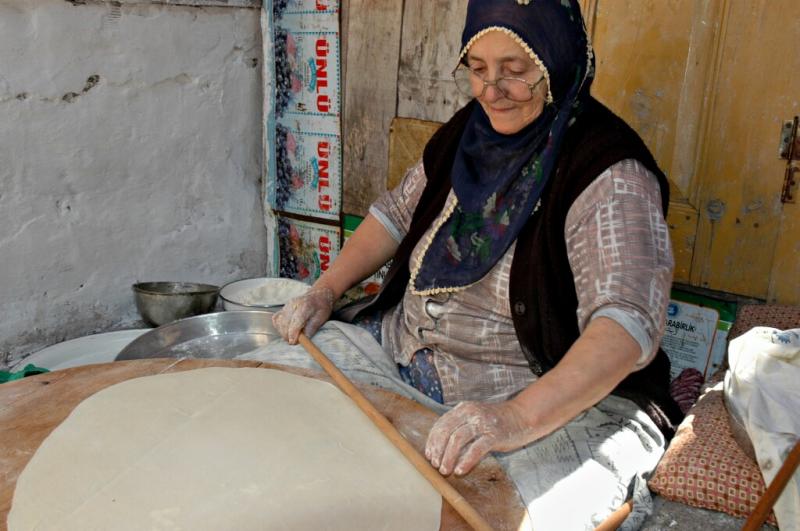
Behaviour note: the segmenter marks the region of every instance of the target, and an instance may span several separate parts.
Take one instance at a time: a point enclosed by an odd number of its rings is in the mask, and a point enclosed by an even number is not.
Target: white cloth
[[[784,331],[766,327],[757,327],[731,341],[728,354],[730,368],[725,375],[724,390],[727,408],[745,428],[754,447],[757,460],[766,484],[770,484],[800,436],[800,384],[800,328]],[[800,472],[796,471],[775,504],[774,509],[780,531],[800,531]]]
[[[610,395],[594,407],[581,414],[566,426],[541,440],[513,452],[495,455],[515,485],[528,511],[528,520],[519,524],[519,531],[560,529],[571,530],[593,529],[624,503],[630,496],[634,496],[634,510],[620,529],[627,531],[638,529],[652,510],[652,501],[645,482],[666,448],[664,438],[650,418],[631,401]],[[415,400],[439,414],[451,409],[436,402],[402,381],[394,361],[368,332],[354,325],[330,321],[311,339],[351,380],[375,385]],[[237,358],[322,370],[300,344],[291,346],[281,340],[242,355]]]

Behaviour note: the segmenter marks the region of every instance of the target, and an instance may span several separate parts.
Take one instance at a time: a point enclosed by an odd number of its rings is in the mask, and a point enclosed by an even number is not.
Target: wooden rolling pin
[[[632,511],[633,507],[633,502],[631,498],[615,511],[605,520],[593,530],[596,531],[613,531],[617,530]]]
[[[380,430],[402,453],[469,525],[477,531],[492,531],[491,527],[486,521],[446,479],[435,469],[369,401],[352,383],[302,331],[299,336],[299,342],[334,381],[341,390],[354,401],[357,406],[361,409]]]
[[[790,452],[771,483],[759,500],[754,510],[748,518],[743,526],[742,531],[754,531],[760,528],[768,516],[774,505],[778,499],[800,463],[800,440],[798,440]]]

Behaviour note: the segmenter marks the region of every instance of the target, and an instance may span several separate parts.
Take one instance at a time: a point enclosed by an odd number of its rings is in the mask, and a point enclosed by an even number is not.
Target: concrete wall
[[[146,2],[96,2],[53,0],[0,0],[0,369],[47,345],[83,335],[139,325],[130,285],[139,280],[184,280],[221,284],[234,279],[262,275],[266,267],[266,235],[261,198],[262,54],[257,1],[216,2],[230,7],[171,5]]]

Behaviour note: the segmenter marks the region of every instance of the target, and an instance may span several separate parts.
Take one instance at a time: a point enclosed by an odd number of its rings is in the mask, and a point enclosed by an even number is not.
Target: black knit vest
[[[615,163],[627,159],[637,159],[656,176],[660,185],[663,211],[666,217],[669,196],[669,184],[642,140],[626,123],[592,98],[565,136],[555,170],[542,194],[541,207],[530,219],[518,236],[510,276],[510,305],[516,334],[532,371],[539,375],[555,366],[579,336],[576,314],[578,304],[572,272],[568,260],[564,231],[567,213],[575,200],[598,176]],[[441,211],[451,188],[450,172],[461,135],[474,102],[471,102],[438,130],[425,147],[423,160],[427,183],[413,216],[410,230],[399,246],[380,292],[368,306],[359,306],[358,312],[390,308],[401,301],[409,280],[409,258],[418,241]],[[668,439],[674,432],[673,425],[682,417],[681,412],[669,394],[669,360],[661,349],[648,366],[627,376],[612,393],[634,400],[656,423]]]

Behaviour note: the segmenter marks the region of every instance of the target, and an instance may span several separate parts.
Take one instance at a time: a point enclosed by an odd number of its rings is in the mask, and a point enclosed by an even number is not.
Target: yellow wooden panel
[[[785,204],[784,209],[770,279],[771,280],[767,300],[775,303],[800,305],[800,202],[793,204]]]
[[[717,24],[721,10],[719,1],[696,0],[584,0],[587,21],[591,29],[596,55],[597,75],[593,90],[594,95],[625,119],[642,136],[670,180],[672,197],[696,205],[695,191],[697,187],[696,167],[700,154],[700,138],[708,116],[703,107],[706,88],[711,81]]]
[[[675,262],[673,281],[677,282],[688,283],[690,279],[690,275],[698,218],[698,211],[685,202],[670,202],[667,220],[672,243]]]
[[[782,249],[776,250],[780,231],[797,230],[798,208],[782,206],[779,200],[786,162],[777,157],[779,131],[783,121],[798,113],[800,90],[800,55],[796,52],[800,37],[800,3],[796,0],[755,0],[747,2],[732,1],[728,3],[727,20],[723,21],[724,37],[714,104],[700,176],[700,218],[691,277],[693,284],[754,297],[797,302],[797,257],[786,251],[797,232],[780,235]]]
[[[800,305],[800,202],[797,203],[785,205],[773,262],[773,268],[770,276],[771,280],[767,299],[774,303]]]
[[[420,160],[425,145],[441,124],[440,122],[427,121],[410,118],[394,118],[391,125],[389,140],[389,167],[386,187],[391,190],[400,182],[408,169]]]
[[[582,5],[595,50],[597,71],[593,94],[628,122],[643,138],[669,179],[671,200],[668,220],[675,258],[675,281],[689,283],[699,214],[695,206],[698,184],[697,168],[701,154],[701,137],[709,118],[703,107],[706,89],[714,73],[713,53],[721,7],[719,1],[693,0],[582,0]]]
[[[593,89],[595,96],[626,120],[643,138],[665,172],[669,175],[677,131],[676,118],[689,49],[693,15],[692,0],[673,1],[655,0],[598,0],[594,25],[594,45],[596,53],[597,74]]]

